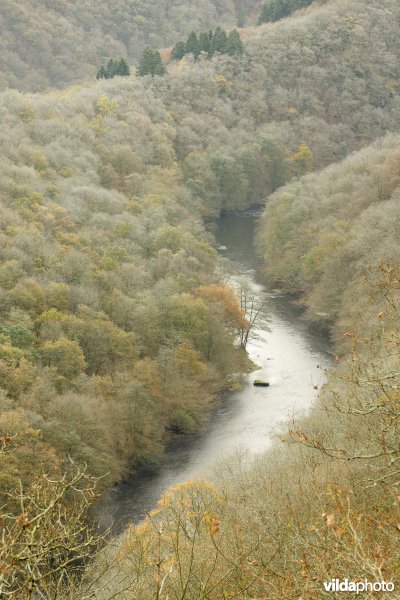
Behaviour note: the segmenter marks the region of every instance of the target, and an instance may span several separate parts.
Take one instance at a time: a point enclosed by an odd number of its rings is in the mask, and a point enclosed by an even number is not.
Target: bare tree
[[[70,597],[71,591],[77,587],[87,567],[88,562],[104,543],[106,534],[100,534],[88,525],[88,511],[97,495],[96,488],[98,480],[87,475],[85,471],[73,465],[73,475],[55,479],[43,474],[29,489],[23,489],[22,484],[8,492],[3,493],[3,506],[0,510],[0,594],[0,598],[49,599],[55,600]],[[84,597],[94,597],[90,594]]]
[[[240,346],[244,349],[246,349],[250,336],[251,332],[256,324],[259,317],[262,305],[261,302],[247,284],[241,284],[238,292],[239,294],[240,304],[243,314],[243,323],[239,328],[239,334]]]

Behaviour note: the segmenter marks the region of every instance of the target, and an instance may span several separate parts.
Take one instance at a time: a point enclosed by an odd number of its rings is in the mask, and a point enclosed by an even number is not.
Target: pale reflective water
[[[133,477],[113,490],[108,501],[107,509],[102,510],[105,522],[113,520],[116,531],[120,530],[127,522],[140,519],[144,512],[152,508],[157,500],[168,487],[197,476],[206,476],[217,460],[243,448],[256,455],[270,446],[274,429],[290,416],[304,412],[311,406],[318,393],[314,386],[322,387],[324,379],[324,370],[331,362],[328,338],[312,330],[301,320],[301,310],[287,299],[270,293],[257,280],[257,263],[253,247],[253,240],[256,215],[250,214],[228,214],[220,219],[216,233],[218,244],[227,248],[220,252],[227,269],[231,272],[231,282],[235,285],[245,282],[262,306],[254,337],[247,346],[250,357],[261,369],[249,374],[241,391],[227,394],[224,400],[216,409],[207,432],[181,441],[168,449],[158,473],[143,473]],[[253,387],[253,379],[268,379],[270,387]]]

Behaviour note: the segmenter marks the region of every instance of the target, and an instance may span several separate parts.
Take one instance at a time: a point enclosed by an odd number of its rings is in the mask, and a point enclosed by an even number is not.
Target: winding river
[[[232,213],[222,216],[215,232],[218,244],[226,249],[220,250],[222,267],[230,272],[231,284],[245,283],[262,306],[254,334],[247,347],[250,358],[262,368],[248,375],[241,391],[228,393],[215,410],[210,426],[204,433],[181,440],[167,450],[159,470],[155,473],[144,472],[119,485],[109,496],[106,510],[102,512],[106,521],[113,520],[115,530],[119,531],[130,521],[140,519],[144,512],[152,508],[158,499],[167,488],[194,477],[207,476],[217,460],[234,453],[237,449],[245,449],[254,454],[262,452],[271,444],[274,429],[288,417],[307,411],[314,401],[318,393],[314,386],[320,387],[324,380],[324,368],[330,366],[329,340],[320,333],[313,332],[301,318],[301,309],[286,298],[270,292],[257,280],[257,261],[253,247],[254,231],[258,215],[250,213]],[[269,380],[270,387],[253,387],[253,381],[258,378]]]

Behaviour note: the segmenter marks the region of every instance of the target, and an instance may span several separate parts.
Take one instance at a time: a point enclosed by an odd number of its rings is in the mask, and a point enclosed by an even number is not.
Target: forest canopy
[[[202,430],[221,391],[231,389],[250,366],[238,340],[249,325],[235,292],[218,269],[214,239],[207,226],[223,212],[267,203],[257,237],[267,282],[301,300],[312,323],[332,328],[337,364],[314,411],[281,435],[284,443],[246,469],[227,466],[214,484],[190,482],[166,494],[144,524],[130,528],[116,554],[114,546],[100,554],[91,574],[94,581],[104,561],[121,569],[101,583],[105,600],[120,590],[120,598],[151,598],[164,575],[170,597],[182,597],[190,580],[215,600],[248,592],[261,595],[268,582],[271,598],[315,597],[318,580],[355,569],[359,578],[394,574],[398,516],[399,285],[399,160],[400,86],[398,69],[400,4],[395,0],[346,0],[314,3],[281,19],[237,31],[246,52],[193,56],[193,50],[165,66],[159,50],[184,39],[194,43],[192,32],[218,31],[217,39],[227,42],[221,32],[247,17],[256,21],[261,3],[200,1],[194,15],[183,2],[49,2],[7,0],[0,5],[0,15],[7,35],[2,36],[0,164],[0,485],[10,541],[21,531],[31,549],[29,516],[16,510],[20,486],[35,508],[77,478],[90,482],[73,490],[86,501],[61,505],[60,513],[37,513],[47,524],[44,548],[62,537],[63,511],[72,506],[72,518],[85,513],[94,496],[93,480],[104,489],[144,465],[155,466],[173,436]],[[145,68],[136,76],[94,77],[100,64],[115,69],[109,58],[138,59],[148,48],[160,71]],[[20,574],[15,580],[27,596],[33,580]],[[0,548],[9,568],[16,564],[6,543]],[[155,558],[161,547],[170,559],[161,565]],[[80,579],[75,597],[84,597],[86,582]],[[168,535],[161,540],[158,527],[167,527]],[[64,88],[35,94],[51,85]],[[46,554],[41,565],[53,564]]]
[[[258,0],[201,0],[195,3],[179,0],[115,0],[111,2],[107,0],[54,0],[50,2],[43,0],[3,0],[0,4],[0,20],[2,35],[0,42],[0,90],[9,87],[30,91],[47,89],[52,86],[60,87],[94,77],[102,62],[116,56],[123,56],[131,64],[136,62],[146,46],[160,49],[170,47],[193,29],[197,31],[218,26],[242,26],[246,22],[255,22],[259,4]]]
[[[352,155],[341,163],[333,165],[318,173],[307,176],[282,188],[270,197],[259,228],[258,244],[264,257],[265,272],[271,284],[293,294],[300,293],[310,320],[322,324],[351,326],[357,319],[357,311],[368,310],[369,301],[361,292],[362,281],[361,275],[378,264],[400,261],[399,229],[400,225],[400,136],[390,135],[370,146]],[[343,332],[342,327],[336,335],[337,342]]]
[[[223,314],[232,292],[218,293],[214,302],[196,290],[215,283],[216,255],[202,221],[213,219],[224,209],[243,209],[257,203],[286,183],[329,164],[398,126],[399,99],[395,60],[399,42],[392,14],[400,9],[394,0],[370,3],[367,12],[362,2],[327,5],[291,22],[285,20],[247,36],[244,57],[219,56],[210,61],[172,63],[166,77],[119,78],[37,95],[5,90],[0,96],[2,123],[0,181],[2,205],[1,290],[1,365],[4,410],[19,418],[40,435],[43,445],[54,453],[55,467],[67,454],[88,464],[96,475],[109,470],[114,479],[141,462],[156,460],[170,430],[193,431],[203,423],[216,391],[227,385],[243,359],[232,345],[235,333]],[[313,242],[321,247],[320,233],[314,242],[307,237],[309,258],[304,257],[300,283],[293,275],[288,291],[306,284],[313,291],[314,313],[329,313],[327,297],[315,295],[323,283],[322,262],[313,268]],[[375,152],[377,178],[395,169],[396,156],[390,137],[381,150],[372,148],[347,164],[366,170]],[[267,216],[290,194],[300,196],[317,175],[309,175],[273,196]],[[352,214],[346,209],[333,227],[340,239],[346,236],[362,206]],[[303,243],[300,218],[293,216],[297,238],[280,223],[282,235],[298,242]],[[384,34],[387,44],[374,53],[365,51]],[[323,243],[330,258],[333,231]],[[341,181],[341,177],[329,170],[320,177]],[[355,185],[355,207],[361,202]],[[315,216],[329,221],[329,213]],[[283,252],[281,262],[292,256]],[[293,49],[289,63],[288,48]]]

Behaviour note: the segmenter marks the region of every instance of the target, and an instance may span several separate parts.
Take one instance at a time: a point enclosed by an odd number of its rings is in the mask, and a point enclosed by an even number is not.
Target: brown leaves
[[[2,446],[10,446],[11,444],[12,438],[8,435],[3,436],[3,434],[0,434],[0,450]]]
[[[30,527],[29,519],[27,515],[25,514],[20,514],[22,515],[18,515],[15,519],[15,522],[17,526],[21,526],[22,528],[26,529]]]
[[[322,516],[326,523],[328,528],[332,529],[334,525],[334,514],[329,514],[323,513]]]
[[[220,525],[221,523],[219,519],[213,519],[211,522],[210,531],[211,535],[215,535],[219,533],[220,533]]]

